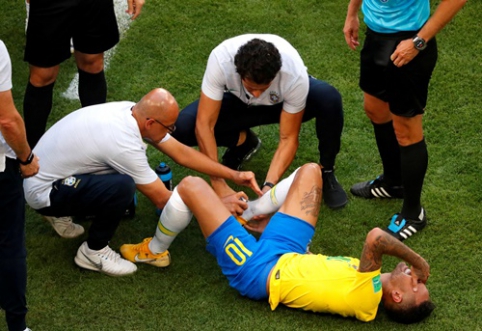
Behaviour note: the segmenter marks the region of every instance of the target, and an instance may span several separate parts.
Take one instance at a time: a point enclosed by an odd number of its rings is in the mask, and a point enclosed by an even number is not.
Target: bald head
[[[170,92],[162,88],[156,88],[151,91],[147,94],[136,104],[135,109],[136,113],[142,117],[147,118],[154,118],[158,119],[167,123],[175,122],[179,113],[179,108],[177,102]]]

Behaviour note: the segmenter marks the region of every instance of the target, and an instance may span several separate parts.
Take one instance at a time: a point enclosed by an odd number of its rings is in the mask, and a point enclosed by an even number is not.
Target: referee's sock
[[[423,138],[420,142],[404,147],[400,147],[401,153],[401,163],[403,180],[404,194],[404,200],[401,213],[406,218],[417,219],[421,209],[421,194],[424,180],[428,164],[428,153],[426,143]]]
[[[49,114],[50,114],[52,107],[53,90],[55,82],[43,87],[36,87],[29,82],[29,81],[25,92],[23,106],[24,119],[25,123],[27,138],[29,145],[33,149],[45,131]]]
[[[389,186],[400,186],[402,181],[401,170],[400,149],[394,130],[392,121],[388,122],[389,123],[377,124],[372,122],[376,141],[380,156],[382,161],[384,178]]]
[[[78,68],[79,77],[79,81],[78,92],[82,107],[85,107],[97,104],[105,103],[107,94],[107,86],[105,77],[104,70],[103,70],[98,73],[94,74],[86,72]]]

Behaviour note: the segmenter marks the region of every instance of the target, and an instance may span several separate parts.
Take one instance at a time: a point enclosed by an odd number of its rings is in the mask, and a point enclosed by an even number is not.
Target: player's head
[[[390,318],[401,323],[408,324],[418,322],[429,316],[435,307],[430,299],[429,292],[425,284],[421,282],[417,284],[417,289],[415,292],[412,283],[411,270],[404,262],[398,264],[396,268],[389,274],[382,275],[387,279],[383,281],[383,295],[382,300],[385,310]]]
[[[251,40],[239,48],[234,60],[237,72],[243,80],[248,80],[256,84],[263,85],[270,84],[280,70],[282,62],[280,54],[277,48],[272,43],[256,38]]]

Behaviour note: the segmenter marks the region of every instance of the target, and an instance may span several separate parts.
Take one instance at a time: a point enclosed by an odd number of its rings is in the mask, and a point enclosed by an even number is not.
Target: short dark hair
[[[282,63],[280,54],[277,48],[271,43],[261,39],[255,38],[240,47],[234,59],[234,63],[236,67],[236,71],[240,75],[242,79],[248,79],[257,84],[269,84],[280,70]]]
[[[413,306],[405,307],[398,305],[384,305],[384,308],[389,318],[397,322],[405,324],[410,324],[419,322],[428,317],[432,312],[435,308],[435,305],[432,301],[428,300],[423,302],[417,306]]]

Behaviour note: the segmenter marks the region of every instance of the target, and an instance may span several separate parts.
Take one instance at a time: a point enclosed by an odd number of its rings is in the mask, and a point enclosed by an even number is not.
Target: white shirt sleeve
[[[286,112],[294,114],[299,112],[306,108],[306,102],[309,90],[309,79],[307,74],[301,76],[295,81],[293,85],[284,95],[283,108]]]
[[[214,100],[222,100],[224,93],[224,88],[226,84],[224,73],[220,63],[216,55],[216,49],[211,52],[209,57],[205,73],[203,78],[202,87],[202,91],[205,95]]]
[[[0,92],[2,92],[7,91],[12,89],[11,74],[11,61],[6,47],[4,43],[0,39]]]

